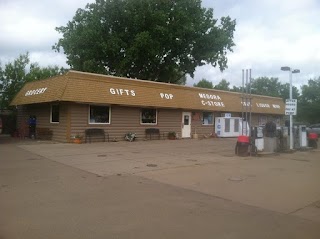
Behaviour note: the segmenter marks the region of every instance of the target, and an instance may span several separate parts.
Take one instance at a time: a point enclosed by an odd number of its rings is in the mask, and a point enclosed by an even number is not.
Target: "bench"
[[[148,138],[148,135],[150,140],[151,140],[153,135],[158,136],[158,139],[160,139],[160,130],[156,128],[147,128],[149,129],[145,129],[145,133]]]
[[[91,129],[86,129],[85,132],[85,142],[89,141],[89,143],[91,143],[91,139],[94,138],[102,138],[104,143],[105,141],[106,136],[107,134],[108,143],[109,141],[109,134],[107,133],[105,133],[104,129],[94,128],[89,128]]]

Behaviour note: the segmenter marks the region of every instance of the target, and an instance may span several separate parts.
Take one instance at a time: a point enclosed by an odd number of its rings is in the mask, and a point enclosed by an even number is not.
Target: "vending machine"
[[[249,126],[247,122],[245,121],[242,122],[242,119],[239,117],[216,117],[215,120],[215,133],[216,133],[218,137],[237,137],[241,135],[245,135],[249,136]]]

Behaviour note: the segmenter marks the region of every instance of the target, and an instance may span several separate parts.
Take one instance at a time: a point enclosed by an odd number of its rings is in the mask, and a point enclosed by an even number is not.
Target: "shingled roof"
[[[75,102],[82,103],[119,105],[164,108],[174,108],[194,110],[216,111],[229,112],[241,112],[243,107],[241,93],[207,89],[147,81],[117,77],[76,71],[70,71],[65,74],[47,79],[28,83],[24,86],[12,101],[10,105],[20,105],[50,102]],[[284,114],[284,101],[280,98],[256,95],[252,95],[252,112],[256,113],[273,114]]]

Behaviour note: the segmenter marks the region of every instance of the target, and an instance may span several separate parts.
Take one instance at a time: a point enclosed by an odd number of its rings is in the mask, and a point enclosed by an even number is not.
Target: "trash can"
[[[248,156],[248,151],[250,143],[250,139],[249,136],[238,136],[238,137],[235,149],[235,154],[239,156]]]
[[[317,133],[309,133],[308,136],[308,146],[313,148],[317,148],[317,145],[318,137]]]

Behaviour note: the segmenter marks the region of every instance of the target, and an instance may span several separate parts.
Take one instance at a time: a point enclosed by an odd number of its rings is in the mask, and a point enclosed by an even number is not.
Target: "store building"
[[[104,129],[111,139],[123,140],[126,133],[131,132],[136,133],[138,139],[146,139],[145,130],[149,128],[159,129],[162,138],[169,132],[174,131],[182,138],[190,138],[196,132],[199,136],[214,134],[214,118],[226,115],[240,118],[242,110],[249,105],[242,100],[241,93],[207,89],[132,79],[74,71],[70,71],[65,74],[44,80],[27,83],[16,96],[10,104],[18,107],[18,129],[26,124],[30,116],[36,116],[36,127],[51,129],[53,141],[68,142],[76,134],[84,135],[85,129],[94,128]],[[278,124],[282,124],[282,118],[284,114],[284,104],[281,98],[252,95],[251,105],[252,117],[252,125],[262,125],[271,119]]]

